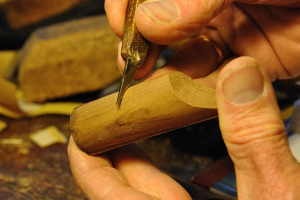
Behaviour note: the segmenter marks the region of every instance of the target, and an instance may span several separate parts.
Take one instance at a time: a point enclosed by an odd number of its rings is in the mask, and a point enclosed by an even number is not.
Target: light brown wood
[[[10,27],[14,29],[19,29],[32,24],[38,22],[47,18],[61,13],[71,8],[71,7],[84,1],[85,0],[28,0],[1,0],[0,5],[2,9],[5,14],[7,21]]]
[[[111,29],[105,14],[66,22],[36,30],[26,42],[20,53],[19,60],[19,72],[18,79],[25,102],[43,102],[47,100],[64,97],[71,95],[102,89],[121,78],[121,73],[117,65],[117,47],[120,40]]]
[[[122,103],[119,109],[115,104],[115,100],[117,97],[117,93],[108,96],[83,105],[75,109],[71,116],[70,126],[72,135],[79,148],[89,154],[97,154],[138,140],[143,139],[169,131],[196,123],[212,118],[217,116],[215,94],[215,90],[201,85],[182,73],[178,72],[172,72],[172,73],[144,82],[129,88],[125,95]]]
[[[0,51],[0,61],[1,59],[0,66],[0,77],[10,78],[10,75],[11,68],[14,68],[15,64],[16,57],[17,55],[17,51]]]

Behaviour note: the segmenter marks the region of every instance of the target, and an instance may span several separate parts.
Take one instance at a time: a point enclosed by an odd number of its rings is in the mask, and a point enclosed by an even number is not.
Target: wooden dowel
[[[133,142],[176,129],[203,121],[217,116],[215,94],[215,90],[201,85],[182,73],[178,72],[173,72],[148,81],[143,82],[128,89],[119,110],[115,103],[117,97],[117,93],[112,94],[103,98],[90,102],[79,107],[74,110],[71,116],[70,126],[72,135],[79,148],[85,152],[92,155],[98,154]]]

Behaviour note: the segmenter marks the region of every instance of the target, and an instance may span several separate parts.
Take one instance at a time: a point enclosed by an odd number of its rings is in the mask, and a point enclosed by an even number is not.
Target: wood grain
[[[110,28],[106,15],[100,15],[85,18],[78,20],[74,20],[42,28],[35,31],[26,42],[20,53],[19,62],[20,68],[18,78],[25,102],[43,102],[44,101],[97,90],[105,88],[122,77],[116,61],[117,59],[117,48],[119,39]]]
[[[179,128],[203,121],[217,116],[215,97],[215,90],[201,85],[182,73],[178,72],[174,72],[139,84],[129,88],[119,109],[115,104],[117,93],[112,94],[103,98],[99,99],[83,105],[75,109],[71,116],[70,127],[72,136],[80,149],[91,155],[97,154],[120,146]]]

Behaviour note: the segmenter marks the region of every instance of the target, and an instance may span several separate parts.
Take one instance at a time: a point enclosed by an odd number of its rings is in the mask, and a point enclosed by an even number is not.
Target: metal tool
[[[122,42],[121,56],[126,62],[121,82],[121,86],[118,95],[116,106],[120,107],[123,97],[126,91],[129,87],[132,80],[134,76],[136,69],[141,66],[144,62],[146,58],[148,52],[149,46],[149,42],[139,33],[135,24],[135,20],[134,16],[137,5],[146,0],[129,0],[124,27],[124,34]]]

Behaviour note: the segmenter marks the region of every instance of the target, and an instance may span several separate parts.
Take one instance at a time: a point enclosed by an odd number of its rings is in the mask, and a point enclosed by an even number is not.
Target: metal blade
[[[132,57],[128,57],[126,60],[125,68],[123,74],[121,82],[121,86],[119,91],[117,100],[116,104],[119,108],[120,107],[122,100],[127,89],[128,89],[133,78],[136,70],[138,66],[138,61],[137,63],[135,59],[132,59]]]

